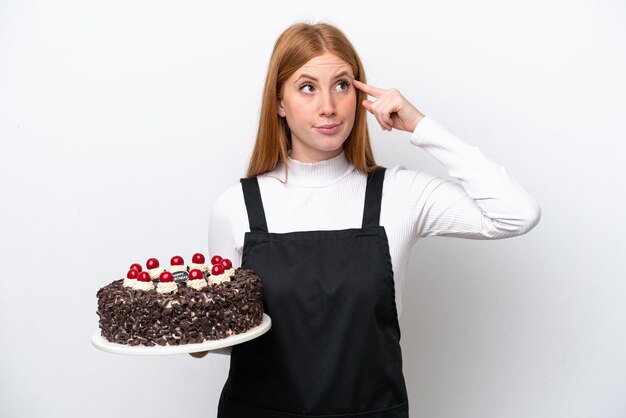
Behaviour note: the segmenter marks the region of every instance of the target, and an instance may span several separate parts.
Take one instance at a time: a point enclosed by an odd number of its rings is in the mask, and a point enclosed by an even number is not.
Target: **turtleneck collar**
[[[322,187],[330,185],[340,180],[352,172],[356,168],[347,159],[343,151],[337,156],[330,159],[314,163],[304,163],[288,157],[288,175],[287,184],[305,187]],[[285,172],[283,164],[279,162],[275,169],[265,175],[277,178],[284,182],[285,178]]]

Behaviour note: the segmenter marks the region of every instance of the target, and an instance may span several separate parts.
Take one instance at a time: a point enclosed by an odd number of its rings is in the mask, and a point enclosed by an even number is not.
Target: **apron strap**
[[[240,179],[242,186],[244,198],[249,220],[250,230],[252,232],[263,232],[267,233],[268,231],[265,214],[263,206],[257,177],[245,178]]]
[[[386,167],[377,166],[373,171],[368,174],[367,181],[362,228],[379,226],[383,183]]]

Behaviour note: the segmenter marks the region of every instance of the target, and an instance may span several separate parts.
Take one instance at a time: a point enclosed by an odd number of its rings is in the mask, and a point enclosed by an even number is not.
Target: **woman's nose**
[[[321,116],[334,116],[336,113],[336,108],[334,100],[330,93],[321,93],[320,96],[320,106],[319,111]]]

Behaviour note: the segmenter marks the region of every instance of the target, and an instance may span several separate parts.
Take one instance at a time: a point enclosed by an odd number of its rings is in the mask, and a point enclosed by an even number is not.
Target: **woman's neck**
[[[355,168],[347,159],[343,150],[338,156],[325,160],[311,163],[298,161],[290,156],[287,161],[288,165],[288,173],[287,184],[305,187],[323,187],[337,182],[352,172]],[[283,164],[279,163],[276,168],[267,174],[284,182],[285,180],[285,169]]]

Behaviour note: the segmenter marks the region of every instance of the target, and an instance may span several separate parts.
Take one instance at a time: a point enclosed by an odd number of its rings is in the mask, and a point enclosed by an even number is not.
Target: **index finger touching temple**
[[[356,88],[366,93],[371,96],[376,97],[380,96],[383,92],[383,90],[369,85],[359,81],[355,79],[353,79],[353,83]]]

